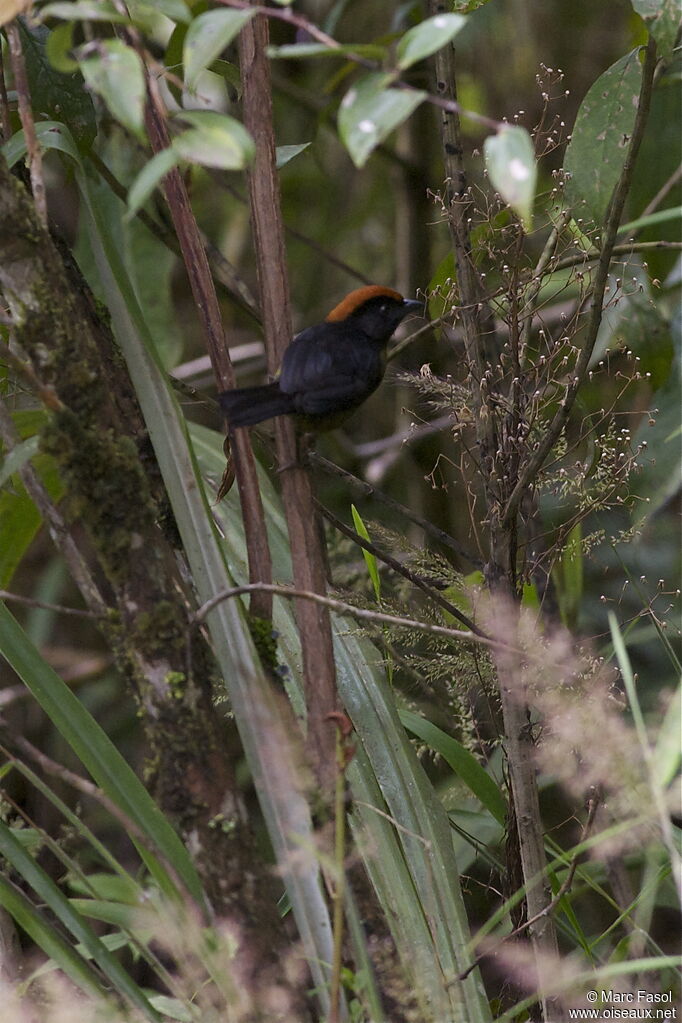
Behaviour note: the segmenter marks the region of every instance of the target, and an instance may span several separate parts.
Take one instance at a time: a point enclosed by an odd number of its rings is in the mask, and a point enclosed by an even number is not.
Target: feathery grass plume
[[[641,841],[641,825],[652,819],[653,806],[637,737],[625,718],[625,703],[619,690],[617,670],[603,659],[578,646],[568,631],[559,626],[543,627],[534,610],[516,607],[503,597],[493,596],[487,601],[479,601],[481,620],[488,632],[513,649],[505,650],[501,681],[519,700],[532,706],[539,715],[536,751],[538,765],[562,784],[575,799],[582,800],[595,790],[603,796],[602,823],[633,820],[633,828],[618,837],[619,848],[609,850],[613,854],[634,841]],[[604,843],[599,845],[599,854],[606,855]]]

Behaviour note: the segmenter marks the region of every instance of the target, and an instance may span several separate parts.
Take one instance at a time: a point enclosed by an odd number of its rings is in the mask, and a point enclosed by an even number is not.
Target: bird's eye
[[[388,310],[386,309],[388,308],[386,303],[382,303],[379,308],[380,313],[384,313]]]

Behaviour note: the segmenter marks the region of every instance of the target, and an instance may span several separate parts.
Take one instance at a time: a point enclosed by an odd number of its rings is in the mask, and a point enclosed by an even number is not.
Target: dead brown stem
[[[32,193],[37,215],[43,227],[47,227],[47,211],[45,187],[42,170],[42,151],[37,139],[22,46],[17,22],[13,21],[6,26],[6,30],[21,122],[26,142]]]
[[[164,188],[174,226],[176,231],[214,373],[220,391],[235,387],[235,377],[225,336],[219,305],[206,254],[181,173],[174,167],[164,179]],[[272,577],[272,566],[254,456],[244,431],[236,431],[231,437],[237,481],[242,505],[244,526],[246,536],[250,578],[254,582],[269,582]],[[170,142],[166,124],[164,107],[154,77],[148,75],[149,101],[147,107],[147,126],[152,148],[155,153],[167,148]],[[256,618],[271,619],[273,602],[268,594],[258,590],[254,595],[250,611]]]
[[[256,147],[255,159],[248,175],[251,214],[258,267],[261,303],[269,368],[274,373],[292,336],[286,257],[276,166],[269,67],[266,51],[268,43],[268,20],[260,14],[244,26],[239,37],[240,66],[242,79],[244,124],[254,139]],[[328,716],[338,709],[331,625],[328,610],[307,601],[297,601],[296,614],[301,641],[308,719],[308,744],[318,783],[330,799],[335,781],[335,733]],[[320,533],[315,527],[316,515],[310,474],[299,463],[294,424],[284,416],[276,419],[276,442],[279,465],[287,467],[281,476],[284,508],[287,521],[295,586],[303,590],[324,594],[326,590],[325,558]],[[246,431],[236,431],[246,437]]]

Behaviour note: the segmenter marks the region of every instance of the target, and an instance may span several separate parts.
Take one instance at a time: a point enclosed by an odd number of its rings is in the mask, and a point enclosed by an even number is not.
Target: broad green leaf
[[[144,138],[144,113],[146,97],[145,74],[139,57],[135,51],[116,38],[98,43],[98,52],[80,61],[80,66],[84,77],[89,86],[103,99],[114,118],[140,139]]]
[[[72,56],[75,22],[69,21],[55,26],[51,29],[45,45],[46,55],[51,65],[56,71],[68,74],[78,70],[78,61]]]
[[[176,137],[172,143],[172,149],[183,159],[206,166],[230,170],[243,169],[252,159],[255,151],[253,140],[241,123],[228,115],[210,111],[188,111],[177,114],[175,118],[191,125],[189,129]]]
[[[175,998],[159,994],[150,994],[149,1000],[153,1007],[166,1018],[179,1021],[179,1023],[193,1023],[196,1018],[186,1007],[181,1001]]]
[[[399,42],[396,49],[397,67],[402,71],[445,46],[467,24],[467,19],[460,14],[453,14],[443,13],[427,19],[418,25],[406,32]]]
[[[377,601],[381,601],[381,582],[378,570],[377,561],[376,557],[369,551],[362,548],[362,552],[374,590]],[[351,504],[351,511],[354,524],[356,531],[361,538],[370,541],[370,537],[361,515],[354,504]]]
[[[54,149],[65,153],[75,160],[79,160],[78,152],[75,147],[71,135],[65,130],[63,125],[57,122],[45,121],[35,123],[36,137],[44,149]],[[27,154],[27,147],[23,129],[10,137],[10,139],[2,145],[1,150],[9,166],[12,167]]]
[[[278,169],[284,166],[298,155],[307,149],[312,143],[305,143],[297,145],[292,145],[278,146],[276,149],[276,165]]]
[[[42,517],[21,482],[15,478],[12,484],[0,492],[0,570],[0,588],[7,588],[17,568],[41,527]],[[51,456],[38,452],[33,457],[33,467],[53,501],[59,501],[63,493],[63,486],[55,463]],[[35,412],[16,412],[13,417],[21,438],[28,439],[39,430],[46,418],[43,410]]]
[[[0,822],[0,850],[36,895],[63,924],[96,962],[113,985],[114,989],[140,1011],[146,1019],[155,1021],[161,1019],[142,991],[81,916],[70,904],[66,897],[46,873],[24,849],[4,822]]]
[[[620,176],[634,124],[641,79],[638,47],[609,68],[592,86],[581,104],[564,160],[564,168],[569,176],[565,191],[566,202],[573,210],[575,219],[592,220],[598,225],[602,225],[613,190]]]
[[[680,8],[678,0],[631,0],[632,6],[645,22],[649,31],[656,42],[658,56],[666,61],[671,58],[677,34],[680,27]]]
[[[373,150],[418,107],[428,94],[419,90],[404,90],[388,87],[391,77],[380,73],[371,73],[360,80],[344,96],[338,114],[338,127],[341,138],[356,166],[363,167]]]
[[[164,24],[161,17],[165,17],[174,22],[185,24],[190,23],[192,16],[191,12],[184,0],[128,0],[126,7],[130,13],[131,20],[142,32],[155,36]]]
[[[8,479],[38,452],[39,446],[39,437],[33,436],[16,445],[12,451],[8,453],[0,465],[0,487],[4,486]]]
[[[255,10],[234,10],[221,8],[200,14],[192,20],[185,37],[183,49],[183,60],[185,71],[185,83],[188,89],[192,91],[196,88],[198,77],[222,52],[238,34],[242,28],[255,14]]]
[[[139,209],[143,207],[156,188],[165,176],[180,160],[180,155],[172,147],[158,152],[148,161],[132,183],[128,191],[127,210],[127,216],[130,217],[137,213]]]
[[[490,181],[494,188],[519,217],[526,232],[532,230],[532,214],[537,176],[537,169],[533,145],[528,133],[523,127],[516,125],[503,125],[496,134],[488,137],[484,143],[484,157]]]
[[[497,784],[478,762],[472,754],[455,739],[421,716],[404,709],[399,711],[400,720],[406,728],[442,756],[457,776],[463,781],[473,794],[489,811],[500,824],[504,825],[506,814],[506,803]]]
[[[62,52],[62,68],[58,69],[53,65],[49,50],[53,43],[52,36],[69,27],[62,25],[52,32],[43,26],[20,20],[18,24],[21,37],[33,109],[38,123],[44,119],[68,124],[71,133],[78,146],[87,151],[93,143],[97,133],[96,113],[92,99],[77,68],[77,64]]]
[[[137,825],[172,865],[188,889],[200,903],[203,899],[201,884],[187,852],[173,828],[112,742],[73,692],[43,659],[4,604],[0,604],[0,652],[19,677],[23,680],[56,728],[66,740],[97,783]],[[159,865],[155,856],[141,848],[140,853],[165,890],[170,891],[166,873]]]
[[[40,9],[40,17],[41,21],[54,17],[70,21],[76,20],[101,21],[122,24],[128,24],[130,19],[123,15],[110,0],[79,0],[79,2],[63,2],[52,3]]]

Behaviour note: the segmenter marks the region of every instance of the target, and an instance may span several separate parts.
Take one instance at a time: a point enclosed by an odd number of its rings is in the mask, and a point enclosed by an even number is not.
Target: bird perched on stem
[[[397,291],[374,285],[360,288],[352,292],[330,312],[323,322],[305,329],[294,338],[284,354],[278,379],[269,384],[226,391],[217,396],[231,427],[249,426],[279,415],[294,415],[304,431],[332,430],[342,422],[377,389],[385,372],[387,343],[404,316],[423,308],[420,302],[403,298]]]

